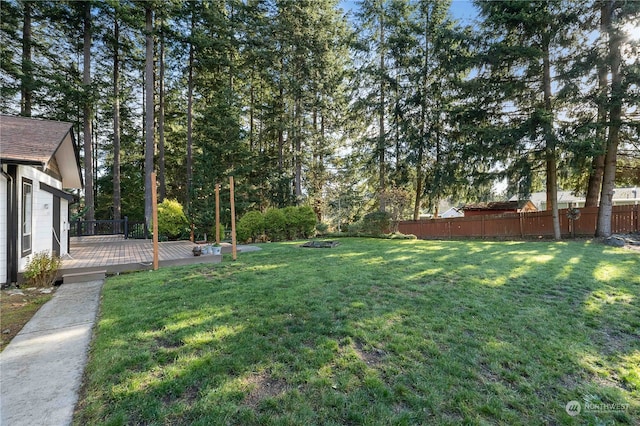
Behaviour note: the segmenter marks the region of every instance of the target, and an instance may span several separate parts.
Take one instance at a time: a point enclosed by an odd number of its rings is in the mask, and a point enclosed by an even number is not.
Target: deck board
[[[89,272],[99,270],[106,270],[108,274],[152,269],[153,263],[153,245],[152,240],[126,240],[119,236],[93,236],[91,237],[72,237],[70,243],[70,254],[63,257],[59,275],[70,273]],[[197,244],[187,241],[159,242],[159,267],[201,263],[219,263],[222,259],[222,255],[213,255],[193,256],[192,249]],[[231,247],[223,247],[223,251],[229,251]]]

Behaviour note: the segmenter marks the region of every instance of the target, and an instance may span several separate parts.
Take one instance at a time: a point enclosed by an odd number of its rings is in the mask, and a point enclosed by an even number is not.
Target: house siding
[[[40,189],[39,183],[43,182],[54,188],[61,189],[61,182],[50,176],[32,167],[20,166],[18,169],[18,181],[22,181],[23,177],[33,181],[32,249],[29,255],[22,257],[19,255],[22,253],[21,238],[18,238],[18,272],[22,273],[35,253],[44,251],[51,254],[53,239],[52,235],[53,203],[53,195]],[[67,244],[61,240],[61,253],[66,253],[68,249]],[[20,202],[18,204],[18,217],[22,218],[22,206]],[[22,189],[19,185],[18,200],[21,200],[22,194]]]
[[[6,177],[0,173],[0,266],[0,284],[7,284],[7,270],[6,266],[7,262],[7,244],[8,232],[7,213],[8,209],[7,200],[8,183]]]

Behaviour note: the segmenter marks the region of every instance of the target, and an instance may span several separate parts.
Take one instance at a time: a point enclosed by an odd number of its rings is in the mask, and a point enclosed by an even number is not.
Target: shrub
[[[50,255],[47,251],[43,251],[34,254],[32,258],[28,263],[25,270],[24,275],[29,285],[36,287],[50,287],[55,281],[56,276],[61,264],[60,258],[54,255]]]
[[[418,238],[413,234],[404,234],[399,232],[395,232],[388,235],[389,240],[390,239],[410,240],[415,240]]]
[[[378,211],[369,213],[363,217],[363,232],[368,234],[375,235],[384,234],[389,232],[391,222],[391,218],[390,213]]]
[[[288,239],[301,238],[305,238],[314,234],[316,223],[317,222],[315,213],[310,205],[296,207],[291,206],[281,209],[286,219],[285,224],[286,234]]]
[[[285,215],[281,209],[272,208],[272,209],[267,210],[264,216],[265,233],[266,233],[268,238],[272,241],[279,241],[283,240],[286,236],[286,231],[287,221]]]
[[[305,238],[313,236],[317,222],[317,218],[315,213],[312,207],[307,205],[297,207],[296,216],[296,221],[295,228],[297,232],[297,237]]]
[[[264,232],[265,224],[263,214],[259,211],[250,211],[243,216],[238,222],[237,229],[237,237],[239,241],[247,241],[249,240],[254,241],[260,237]]]
[[[296,236],[297,212],[297,208],[294,206],[290,206],[280,209],[284,215],[285,219],[285,232],[286,238],[290,240],[295,238]]]
[[[329,227],[328,224],[324,223],[325,222],[321,222],[316,225],[316,229],[319,235],[325,235],[327,232]]]
[[[169,239],[176,239],[188,231],[188,227],[189,223],[185,215],[182,207],[178,201],[166,199],[158,205],[158,230],[159,236],[165,236]]]

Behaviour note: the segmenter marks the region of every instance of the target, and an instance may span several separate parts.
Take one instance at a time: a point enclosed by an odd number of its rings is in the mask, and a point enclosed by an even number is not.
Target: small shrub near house
[[[28,263],[25,270],[24,275],[28,285],[39,288],[52,286],[55,281],[56,276],[61,264],[61,259],[54,254],[51,254],[46,251],[42,251],[34,254],[32,258]]]
[[[158,205],[158,230],[159,236],[174,240],[187,233],[188,233],[188,221],[184,213],[183,208],[178,201],[166,199]]]

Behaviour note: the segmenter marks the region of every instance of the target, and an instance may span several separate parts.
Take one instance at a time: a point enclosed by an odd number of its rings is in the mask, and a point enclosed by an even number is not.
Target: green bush
[[[390,239],[410,240],[415,240],[418,238],[413,234],[404,234],[399,232],[395,232],[388,235],[389,240]]]
[[[297,207],[296,217],[296,221],[295,228],[297,232],[297,237],[301,238],[305,238],[313,236],[315,232],[315,228],[317,223],[317,218],[315,213],[312,207],[307,205]]]
[[[321,222],[316,225],[316,229],[319,235],[324,235],[327,233],[329,226],[329,225],[323,222]]]
[[[182,207],[178,201],[166,199],[158,205],[158,230],[159,236],[164,236],[173,241],[190,230],[188,228],[189,223],[185,215]]]
[[[239,241],[255,241],[264,233],[265,223],[263,215],[260,211],[250,211],[243,216],[238,222],[237,229],[237,237]]]
[[[286,236],[286,232],[287,222],[285,215],[281,209],[272,208],[266,211],[264,218],[265,232],[268,238],[272,241],[279,241],[283,240]]]
[[[296,238],[297,211],[297,207],[293,206],[288,206],[280,209],[284,215],[285,219],[285,234],[287,239],[290,240]]]
[[[35,287],[50,287],[55,281],[56,276],[61,264],[60,258],[54,255],[50,255],[46,250],[41,252],[35,253],[27,265],[24,274],[28,284]]]
[[[291,206],[281,209],[286,219],[286,235],[288,239],[305,238],[314,235],[316,223],[317,222],[315,213],[312,208],[313,207],[306,205],[308,206],[298,206],[300,207]]]
[[[366,214],[363,219],[362,232],[372,235],[384,234],[388,233],[391,225],[391,216],[388,212],[376,211]]]

